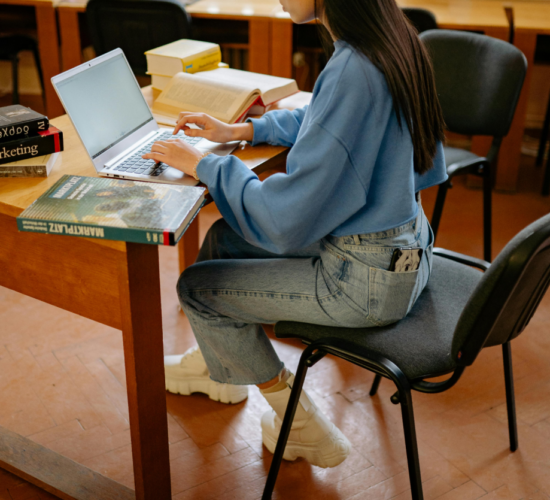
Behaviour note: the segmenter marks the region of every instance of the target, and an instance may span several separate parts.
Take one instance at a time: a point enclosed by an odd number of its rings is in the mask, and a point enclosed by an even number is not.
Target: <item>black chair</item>
[[[147,69],[145,51],[185,38],[190,38],[190,17],[179,0],[90,0],[87,5],[86,12],[92,41],[96,55],[101,55],[117,48],[121,48],[124,52],[133,71],[138,76],[145,76]]]
[[[409,20],[413,26],[417,29],[418,33],[438,28],[437,22],[434,14],[430,11],[425,9],[417,8],[402,8],[402,10],[405,15]]]
[[[0,37],[0,60],[9,60],[12,64],[12,104],[19,104],[19,54],[23,51],[31,51],[33,54],[39,77],[42,89],[44,89],[43,79],[37,43],[33,38],[23,35],[14,35],[8,36]]]
[[[414,420],[411,390],[433,394],[444,391],[457,383],[466,367],[471,365],[483,347],[502,345],[511,452],[518,448],[510,341],[523,331],[537,308],[550,283],[550,214],[524,229],[509,242],[492,265],[484,261],[442,249],[435,249],[432,274],[428,285],[407,317],[397,323],[381,328],[359,329],[337,328],[292,322],[280,322],[275,325],[275,332],[278,338],[298,338],[308,345],[301,357],[262,499],[267,500],[271,497],[307,370],[327,354],[331,354],[376,373],[370,394],[375,395],[382,376],[391,379],[398,389],[391,398],[392,402],[401,406],[412,496],[414,500],[423,500],[423,495]],[[424,379],[443,375],[451,375],[445,381],[431,382]],[[481,273],[473,267],[486,271]]]
[[[542,166],[546,149],[546,145],[550,138],[550,97],[549,95],[548,104],[541,134],[536,163],[537,166]],[[550,153],[546,164],[543,182],[542,193],[543,196],[548,196],[550,193]]]
[[[537,166],[542,166],[547,143],[550,141],[550,96],[549,94],[547,107],[539,145],[536,163]],[[537,37],[537,41],[534,59],[535,64],[537,63],[548,64],[550,61],[550,35],[542,35]],[[550,193],[550,154],[546,164],[542,190],[542,196],[548,196]]]
[[[480,157],[469,151],[457,148],[445,147],[446,162],[449,179],[440,185],[431,223],[435,236],[438,231],[447,191],[451,184],[452,178],[457,175],[471,174],[483,177],[484,260],[491,261],[491,193],[494,172],[502,139],[508,134],[526,73],[527,62],[523,53],[511,44],[486,36],[466,32],[443,30],[433,30],[421,34],[420,38],[425,43],[432,58],[437,90],[448,130],[459,134],[493,136],[492,145],[486,158]]]

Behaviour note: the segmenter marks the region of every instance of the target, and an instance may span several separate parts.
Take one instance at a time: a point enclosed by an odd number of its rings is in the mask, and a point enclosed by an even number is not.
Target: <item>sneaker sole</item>
[[[193,393],[205,393],[210,399],[227,404],[234,404],[239,403],[248,397],[248,387],[220,383],[210,380],[188,378],[182,380],[166,377],[166,390],[174,394],[189,395]]]
[[[324,439],[316,443],[305,444],[288,441],[283,455],[283,459],[289,461],[295,461],[299,456],[303,458],[311,464],[323,468],[335,467],[344,461],[350,453],[351,449],[351,445],[345,436],[339,431],[330,433]],[[263,433],[262,437],[263,443],[270,452],[274,453],[276,447],[277,441],[269,435]],[[332,453],[322,453],[323,447],[330,447]]]

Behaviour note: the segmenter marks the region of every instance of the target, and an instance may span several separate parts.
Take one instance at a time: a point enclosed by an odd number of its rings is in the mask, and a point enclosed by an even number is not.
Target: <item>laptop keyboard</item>
[[[203,138],[199,137],[189,137],[181,132],[174,136],[171,131],[164,131],[153,139],[145,143],[130,156],[116,166],[112,171],[116,172],[137,174],[153,176],[158,176],[169,167],[162,163],[156,163],[153,159],[146,160],[141,157],[150,151],[153,143],[160,140],[167,140],[171,138],[176,138],[184,140],[187,144],[195,145]]]

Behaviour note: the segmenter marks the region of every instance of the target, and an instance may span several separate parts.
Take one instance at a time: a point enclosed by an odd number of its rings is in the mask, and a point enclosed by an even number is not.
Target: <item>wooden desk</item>
[[[158,246],[19,232],[14,218],[65,174],[96,176],[95,171],[68,117],[64,115],[51,121],[64,132],[65,149],[49,178],[0,178],[0,285],[115,328],[122,330],[128,398],[135,485],[135,492],[79,464],[27,439],[0,427],[0,466],[63,499],[94,500],[171,500],[163,355]],[[284,166],[287,148],[267,146],[249,147],[236,151],[236,155],[257,171]],[[286,107],[294,107],[308,101],[308,93],[290,97]],[[145,89],[146,98],[152,99],[151,89]]]
[[[57,26],[56,15],[54,5],[54,0],[0,0],[1,4],[34,6],[35,10],[40,58],[45,88],[44,90],[47,115],[52,118],[65,114],[63,108],[50,81],[53,76],[59,74],[60,70],[59,52]]]
[[[277,75],[279,71],[276,63],[273,70],[271,61],[272,55],[276,54],[278,60],[278,32],[272,30],[272,15],[279,5],[278,0],[202,0],[185,8],[192,17],[249,21],[249,70],[254,72]],[[78,22],[78,13],[85,12],[87,0],[60,0],[57,4],[57,10],[59,18],[61,41],[61,50],[63,65],[63,70],[71,69],[82,62],[80,36]],[[290,38],[290,53],[292,48],[292,38]],[[289,78],[291,74],[291,66],[288,73]]]
[[[413,7],[422,8],[431,11],[435,16],[439,27],[445,29],[459,30],[480,31],[489,36],[505,40],[507,40],[509,35],[509,23],[506,17],[502,3],[499,1],[485,0],[397,0],[399,7]]]
[[[521,144],[525,122],[530,84],[532,74],[537,37],[539,35],[550,35],[550,3],[536,2],[515,1],[512,5],[514,16],[515,29],[514,34],[514,45],[520,49],[526,56],[528,63],[527,73],[509,136],[514,141],[510,153],[500,153],[511,155],[511,164],[517,167],[506,172],[504,187],[509,190],[514,190],[518,181]]]

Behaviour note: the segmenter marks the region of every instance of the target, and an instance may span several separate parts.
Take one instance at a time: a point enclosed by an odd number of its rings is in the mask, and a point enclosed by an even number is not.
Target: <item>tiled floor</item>
[[[121,337],[120,332],[58,309],[0,287],[0,424],[131,487],[133,480]],[[547,296],[524,334],[513,343],[520,448],[515,454],[509,453],[501,356],[498,348],[486,349],[454,389],[439,395],[413,394],[426,499],[455,500],[491,500],[550,500],[550,339],[548,332],[550,300]],[[367,396],[373,376],[349,364],[326,358],[312,369],[305,384],[318,403],[353,442],[353,454],[338,468],[323,470],[300,460],[282,465],[275,497],[281,499],[409,499],[410,495],[399,408],[388,400],[394,391],[390,382],[384,380],[376,397]],[[261,495],[271,456],[262,446],[259,419],[267,405],[253,387],[248,400],[238,405],[226,406],[199,395],[184,397],[167,394],[173,495],[176,500],[207,499],[257,499]],[[458,183],[449,194],[437,245],[481,257],[481,194]],[[550,201],[533,192],[541,176],[527,159],[519,195],[494,194],[494,244],[496,253],[518,230],[550,210]],[[186,318],[178,309],[174,286],[178,276],[175,248],[160,248],[165,354],[180,353],[195,343]],[[0,500],[44,499],[53,497],[7,473],[0,471]],[[275,348],[290,368],[295,367],[302,348],[299,343],[274,340]],[[201,235],[218,215],[212,205],[201,214]],[[431,190],[423,195],[426,212],[430,215],[436,191]]]

